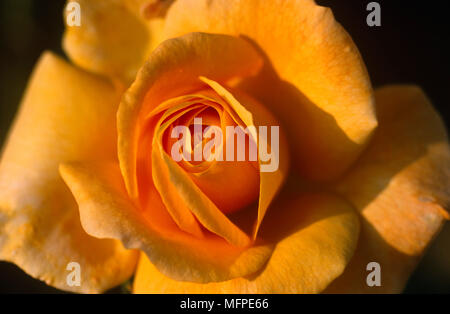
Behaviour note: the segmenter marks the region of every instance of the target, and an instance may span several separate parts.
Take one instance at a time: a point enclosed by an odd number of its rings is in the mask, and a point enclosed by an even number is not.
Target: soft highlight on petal
[[[71,66],[61,59],[50,53],[45,53],[40,59],[32,76],[17,116],[5,146],[0,165],[0,259],[15,263],[29,274],[59,289],[80,292],[102,292],[121,283],[131,276],[134,271],[137,256],[137,252],[125,250],[118,240],[102,240],[90,236],[82,229],[76,203],[57,171],[59,163],[71,160],[91,160],[97,158],[107,159],[116,156],[115,131],[115,115],[119,98],[116,92],[108,82]],[[65,281],[68,274],[66,267],[69,262],[78,262],[82,270],[81,286],[69,287]]]
[[[152,54],[147,62],[140,71],[135,82],[125,94],[119,107],[118,115],[119,159],[121,169],[127,189],[132,198],[138,197],[136,170],[136,159],[139,134],[147,116],[154,108],[164,101],[174,97],[179,96],[201,89],[204,83],[199,80],[199,76],[205,76],[220,82],[226,82],[233,79],[254,75],[261,68],[262,60],[250,44],[243,39],[222,35],[214,35],[198,33],[194,33],[168,40],[161,44]]]
[[[177,0],[167,13],[163,37],[170,38],[193,32],[221,33],[246,38],[265,56],[266,62],[262,72],[254,78],[242,82],[240,86],[275,113],[287,129],[296,166],[304,176],[317,180],[328,180],[336,178],[352,164],[364,148],[377,124],[373,101],[373,93],[366,69],[359,53],[351,38],[335,19],[330,9],[319,6],[312,0],[275,0],[271,1],[251,0]]]
[[[314,293],[320,292],[333,280],[342,273],[345,267],[352,256],[357,242],[359,231],[359,219],[351,207],[344,201],[333,196],[323,195],[305,195],[278,203],[274,210],[269,212],[261,228],[261,234],[268,239],[275,242],[276,246],[266,266],[259,272],[253,275],[222,282],[203,284],[175,281],[165,276],[145,257],[141,258],[136,275],[133,290],[136,293]]]
[[[201,239],[180,230],[169,215],[160,198],[158,193],[153,193],[149,208],[140,208],[128,197],[118,165],[112,162],[104,162],[98,163],[74,163],[62,165],[60,169],[61,174],[73,193],[79,205],[82,224],[85,230],[94,237],[120,239],[127,248],[134,248],[143,250],[161,272],[177,281],[188,281],[202,283],[227,280],[238,277],[247,276],[258,271],[265,265],[273,249],[271,244],[259,242],[249,248],[239,248],[229,244],[221,238],[212,234],[207,234]]]
[[[157,27],[151,28],[132,11],[130,4],[122,0],[76,0],[80,7],[81,25],[66,26],[63,42],[64,50],[74,63],[87,70],[99,74],[107,76],[121,82],[126,85],[133,80],[138,70],[150,53],[153,38],[158,37]],[[69,0],[68,5],[73,1]],[[70,13],[66,11],[66,15]]]
[[[362,235],[357,252],[346,273],[330,287],[329,292],[374,292],[397,293],[401,292],[408,278],[427,246],[443,225],[445,218],[449,219],[448,210],[450,203],[450,151],[445,126],[426,96],[419,87],[407,85],[391,85],[376,90],[377,109],[380,125],[371,144],[356,165],[337,186],[338,191],[345,195],[360,211],[363,218]],[[378,262],[382,268],[383,276],[382,287],[368,288],[361,276],[365,271],[365,266],[372,261]]]

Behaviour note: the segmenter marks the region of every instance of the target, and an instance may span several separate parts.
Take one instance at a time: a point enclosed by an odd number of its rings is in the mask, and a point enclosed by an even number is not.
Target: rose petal
[[[258,214],[252,237],[256,238],[257,232],[266,212],[270,205],[273,199],[279,191],[286,178],[289,166],[289,158],[288,145],[283,130],[279,130],[278,144],[279,148],[278,156],[273,156],[277,161],[271,161],[278,163],[278,167],[271,172],[260,171],[260,189],[258,207]],[[217,92],[220,96],[224,98],[231,107],[237,114],[246,126],[252,126],[256,127],[256,134],[251,134],[257,144],[259,142],[259,127],[262,126],[268,128],[274,126],[280,127],[275,118],[259,103],[241,94],[235,96],[217,82],[212,81],[204,77],[201,79]],[[267,137],[267,145],[270,151],[271,139]],[[261,169],[261,159],[259,161]]]
[[[259,192],[259,169],[257,162],[221,161],[214,160],[195,164],[183,160],[179,164],[189,175],[194,182],[221,211],[226,214],[245,208],[257,200]],[[174,98],[164,102],[153,110],[153,117],[163,109],[167,111],[158,120],[164,120],[163,128],[159,130],[160,136],[170,134],[174,121],[187,127],[192,124],[195,116],[201,117],[203,125],[213,125],[220,126],[222,134],[226,134],[226,126],[236,126],[236,122],[228,115],[227,110],[232,110],[228,104],[211,89],[207,89],[198,92],[194,95],[190,95]],[[163,147],[168,154],[176,140],[164,137]],[[151,144],[144,144],[140,141],[139,147],[145,147],[146,159],[149,159],[149,148]],[[180,201],[175,201],[173,210],[180,210]],[[225,147],[219,147],[218,151],[223,151]],[[163,184],[162,188],[166,190],[167,186]],[[151,176],[151,171],[145,172]],[[172,206],[167,206],[170,211]],[[177,121],[179,116],[183,118]]]
[[[281,121],[286,125],[296,166],[305,177],[320,180],[326,180],[337,177],[353,163],[365,146],[377,124],[374,108],[372,88],[363,61],[351,38],[334,18],[330,9],[316,5],[313,0],[274,0],[270,1],[250,0],[243,1],[233,0],[179,0],[173,4],[166,17],[164,37],[169,38],[195,31],[233,35],[248,38],[266,55],[267,61],[261,74],[241,86],[277,114]]]
[[[176,114],[163,124],[167,125],[161,128],[160,123],[156,124],[154,134],[148,148],[143,151],[147,151],[147,156],[141,157],[149,160],[151,170],[146,170],[146,175],[150,176],[153,184],[149,187],[147,185],[146,189],[156,188],[166,208],[179,227],[184,231],[200,237],[204,236],[201,226],[197,220],[193,213],[180,197],[180,193],[177,188],[173,186],[172,181],[173,180],[172,175],[168,173],[169,169],[164,165],[164,160],[160,160],[165,153],[162,144],[162,134],[167,126],[172,124],[174,120],[182,116],[185,111]],[[162,116],[161,120],[164,120],[171,110]]]
[[[182,37],[168,40],[161,44],[152,54],[148,61],[140,71],[136,80],[125,94],[119,107],[118,117],[119,155],[120,165],[128,192],[135,199],[138,195],[137,187],[136,168],[137,140],[139,136],[139,132],[148,114],[158,105],[164,101],[200,88],[204,84],[199,80],[199,76],[205,76],[221,82],[254,74],[261,68],[262,60],[250,44],[244,40],[223,35],[213,35],[198,33],[194,33]]]
[[[359,248],[346,273],[330,287],[329,292],[401,292],[408,278],[426,247],[441,227],[448,214],[444,209],[450,205],[450,153],[445,126],[420,87],[395,85],[381,88],[376,91],[377,109],[380,125],[368,149],[343,181],[339,183],[338,188],[361,212],[364,221]],[[382,287],[367,287],[365,280],[367,274],[366,265],[373,261],[381,265]]]
[[[139,68],[159,41],[159,32],[163,21],[159,19],[146,22],[139,14],[138,3],[121,0],[77,0],[81,9],[81,25],[70,26],[66,24],[66,29],[63,40],[63,47],[68,56],[78,65],[90,71],[120,80],[126,84],[133,80]],[[73,1],[69,0],[68,4]]]
[[[167,204],[179,205],[184,204],[197,218],[204,227],[214,233],[224,238],[232,244],[244,247],[250,244],[250,238],[226,216],[217,207],[195,184],[186,172],[178,165],[165,153],[154,147],[152,158],[154,171],[153,176],[155,183],[162,198]]]
[[[15,263],[29,274],[59,289],[81,292],[101,292],[119,284],[128,278],[133,273],[137,256],[136,252],[125,250],[118,240],[102,240],[91,237],[85,233],[80,224],[76,203],[58,173],[58,164],[63,161],[98,158],[112,158],[116,155],[115,134],[115,115],[119,97],[110,84],[95,76],[76,69],[50,53],[45,53],[40,59],[32,76],[18,115],[5,146],[0,165],[0,258]],[[70,272],[65,269],[69,262],[78,262],[81,267],[81,286],[69,287],[65,281]]]
[[[90,164],[64,164],[60,169],[62,175],[75,197],[79,205],[82,224],[86,231],[91,235],[102,238],[116,238],[121,240],[127,248],[136,248],[144,251],[161,272],[177,280],[199,282],[221,281],[248,275],[260,270],[269,258],[273,248],[270,244],[257,243],[253,247],[246,249],[239,248],[228,244],[225,240],[212,234],[206,234],[204,238],[198,238],[181,231],[168,214],[158,194],[154,191],[149,207],[145,209],[139,208],[128,198],[118,164],[102,162]]]
[[[345,201],[330,195],[311,195],[298,196],[295,200],[280,202],[274,210],[269,212],[261,228],[261,233],[267,238],[277,243],[272,255],[265,268],[256,274],[223,282],[203,284],[176,281],[161,274],[156,267],[144,257],[141,258],[135,278],[133,289],[135,293],[309,293],[320,292],[335,278],[341,274],[352,255],[356,246],[359,230],[359,219],[353,210]]]
[[[164,203],[170,212],[188,213],[195,216],[205,228],[229,241],[232,244],[243,247],[249,245],[250,241],[249,237],[226,216],[200,189],[192,180],[192,178],[164,150],[162,142],[162,136],[167,126],[172,124],[179,116],[175,115],[165,123],[166,127],[161,127],[157,126],[158,130],[153,142],[152,149],[152,168],[153,182],[161,197]],[[183,112],[178,115],[183,115]]]

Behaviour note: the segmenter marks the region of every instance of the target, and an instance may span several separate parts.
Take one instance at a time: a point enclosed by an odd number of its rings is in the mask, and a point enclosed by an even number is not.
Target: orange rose
[[[0,258],[16,263],[28,273],[60,289],[82,292],[100,292],[119,284],[135,273],[134,293],[245,293],[400,292],[426,246],[449,216],[444,209],[449,203],[450,153],[445,127],[420,88],[409,86],[387,86],[373,92],[363,61],[349,35],[334,19],[330,10],[316,5],[312,0],[263,0],[81,1],[82,25],[67,28],[63,46],[76,67],[47,52],[38,63],[2,155],[0,169]],[[280,127],[276,155],[273,142],[266,143],[276,166],[271,172],[262,170],[268,159],[247,160],[173,159],[173,130],[180,125],[196,136],[194,121],[200,117],[207,127],[256,127],[246,135],[247,150],[252,140],[259,141],[262,127]],[[377,261],[383,268],[383,286],[366,286],[366,265]],[[81,285],[68,287],[66,265],[73,261],[81,265]],[[216,155],[232,139],[225,135],[212,152]]]

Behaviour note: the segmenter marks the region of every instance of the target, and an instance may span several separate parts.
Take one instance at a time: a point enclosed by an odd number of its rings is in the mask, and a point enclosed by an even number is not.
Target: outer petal
[[[139,9],[145,1],[115,0],[77,0],[81,8],[81,26],[67,26],[63,41],[64,48],[69,57],[78,65],[90,71],[117,79],[127,83],[131,82],[138,70],[159,40],[159,30],[162,24],[162,19],[145,20],[141,15]],[[68,4],[74,1],[69,0]]]
[[[426,247],[439,230],[448,214],[444,209],[450,205],[450,152],[445,128],[442,121],[420,88],[412,86],[389,86],[377,90],[376,95],[380,126],[369,148],[351,171],[338,186],[338,190],[345,195],[360,210],[364,220],[362,235],[356,255],[345,274],[330,287],[329,292],[401,292],[409,276]],[[380,263],[382,271],[382,288],[368,288],[365,282],[367,274],[366,265],[373,261]]]
[[[199,76],[205,76],[220,82],[226,82],[230,80],[255,74],[261,68],[262,60],[258,54],[249,43],[242,39],[221,35],[213,35],[198,33],[194,33],[182,37],[168,40],[163,43],[153,52],[148,61],[140,71],[135,82],[125,94],[119,107],[118,115],[119,157],[120,165],[128,192],[133,197],[137,197],[136,164],[137,144],[140,130],[148,113],[158,105],[165,100],[188,93],[194,90],[201,88],[204,84],[199,80]]]
[[[209,234],[200,239],[180,230],[169,215],[156,191],[151,196],[149,202],[151,206],[146,209],[140,209],[128,197],[119,168],[117,164],[101,162],[90,164],[67,164],[62,166],[60,171],[75,197],[80,207],[81,220],[84,228],[91,235],[102,238],[119,238],[127,248],[137,248],[145,252],[162,273],[176,280],[200,282],[222,281],[255,273],[264,266],[273,249],[271,245],[259,243],[250,248],[240,248],[230,245],[220,237]]]
[[[115,114],[117,107],[118,97],[111,85],[96,77],[74,68],[50,53],[46,53],[42,56],[32,77],[16,120],[5,147],[0,164],[0,258],[17,264],[28,273],[60,289],[82,292],[101,292],[126,280],[133,272],[137,256],[136,252],[126,251],[118,240],[102,240],[91,237],[85,233],[80,224],[76,203],[58,173],[58,165],[61,161],[97,158],[111,158],[116,154],[115,143]],[[65,268],[69,262],[78,262],[81,267],[81,287],[69,287],[66,283],[66,278],[69,273]]]
[[[261,235],[277,243],[274,251],[265,268],[261,271],[254,275],[217,283],[201,284],[177,281],[169,278],[160,273],[145,257],[141,259],[134,283],[134,293],[313,293],[322,291],[332,280],[341,274],[352,255],[356,246],[359,230],[359,220],[355,212],[345,201],[330,195],[304,195],[294,200],[279,202],[277,208],[269,212],[261,228]]]
[[[336,177],[349,167],[361,152],[377,124],[373,103],[373,93],[365,67],[357,49],[348,34],[334,19],[330,10],[316,5],[313,0],[275,0],[271,1],[259,0],[177,0],[167,14],[164,32],[164,37],[169,38],[196,31],[227,34],[249,38],[268,59],[261,74],[254,79],[246,81],[241,86],[276,113],[287,128],[296,162],[302,173],[310,178],[324,180]]]

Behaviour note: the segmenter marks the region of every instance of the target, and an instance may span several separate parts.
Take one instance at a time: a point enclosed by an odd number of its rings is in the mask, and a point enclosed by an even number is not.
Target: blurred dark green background
[[[382,9],[382,26],[378,28],[371,28],[366,25],[366,6],[369,1],[360,0],[332,1],[316,1],[332,8],[336,17],[352,36],[360,50],[368,68],[374,86],[392,83],[414,83],[422,86],[448,125],[450,117],[450,95],[448,85],[449,61],[450,51],[446,42],[450,36],[445,9],[440,11],[436,0],[432,3],[404,1],[379,1]],[[35,63],[42,51],[48,49],[62,55],[61,40],[64,25],[62,16],[65,0],[0,0],[0,144],[3,143],[16,111],[29,76]],[[445,228],[431,246],[407,286],[405,293],[450,293],[450,226],[448,222]],[[29,292],[53,293],[58,291],[28,276],[17,267],[8,263],[0,262],[0,293]],[[118,288],[112,292],[121,292]]]

